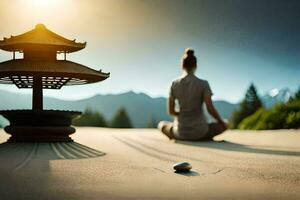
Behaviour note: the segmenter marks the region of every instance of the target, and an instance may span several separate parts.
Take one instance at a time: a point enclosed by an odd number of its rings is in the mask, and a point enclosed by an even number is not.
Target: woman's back
[[[194,74],[197,67],[197,60],[192,49],[186,49],[185,53],[182,60],[182,68],[185,72],[185,75],[173,81],[170,89],[168,103],[168,110],[170,115],[174,116],[174,123],[162,121],[158,124],[159,129],[169,138],[188,140],[201,140],[210,139],[226,130],[227,125],[220,116],[215,108],[211,99],[212,94],[208,81],[197,78]],[[217,123],[212,123],[208,124],[205,117],[202,107],[204,102],[205,102],[208,113],[212,115],[216,119]],[[178,100],[180,110],[176,112],[175,105],[175,101]]]
[[[186,75],[175,80],[172,84],[171,89],[171,93],[170,95],[179,101],[180,108],[180,112],[198,112],[202,110],[202,105],[204,101],[204,96],[207,95],[212,95],[212,94],[211,90],[207,81],[200,79],[193,74],[186,74]]]
[[[172,83],[170,94],[170,97],[178,100],[179,105],[180,109],[180,114],[175,120],[174,133],[178,138],[182,139],[197,140],[204,136],[207,133],[208,127],[205,116],[203,112],[202,106],[204,101],[204,96],[210,95],[211,97],[212,93],[207,81],[199,79],[191,73],[179,78]]]

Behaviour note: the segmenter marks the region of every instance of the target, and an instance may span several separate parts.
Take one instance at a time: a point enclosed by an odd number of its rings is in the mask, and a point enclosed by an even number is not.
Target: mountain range
[[[44,97],[44,109],[74,110],[83,111],[87,108],[90,108],[101,113],[107,120],[111,120],[120,107],[125,107],[134,126],[139,128],[146,127],[149,120],[159,121],[162,120],[171,120],[170,116],[167,114],[166,103],[167,102],[166,98],[161,97],[157,98],[153,98],[143,93],[126,92],[121,94],[97,95],[86,99],[70,101],[48,97]],[[31,94],[19,94],[6,91],[0,89],[0,110],[17,109],[31,109]],[[232,112],[236,108],[236,104],[232,104],[225,101],[215,101],[214,104],[224,118],[229,118]]]
[[[171,120],[170,116],[167,114],[166,105],[167,100],[163,97],[153,98],[143,93],[137,93],[130,91],[122,94],[96,95],[92,97],[80,100],[69,101],[48,97],[44,97],[44,109],[74,110],[79,111],[83,111],[87,108],[90,108],[95,111],[99,111],[109,122],[118,110],[122,107],[126,108],[134,127],[141,128],[147,126],[149,120],[153,120],[157,122],[161,120]],[[31,95],[27,94],[21,94],[0,90],[0,110],[15,109],[31,109]],[[286,89],[280,90],[274,89],[262,96],[262,100],[265,106],[269,107],[278,102],[285,102],[292,94],[290,90]],[[229,119],[231,114],[238,106],[238,104],[233,104],[226,101],[222,101],[214,101],[215,106],[223,118]],[[2,118],[0,118],[0,125],[8,123]]]

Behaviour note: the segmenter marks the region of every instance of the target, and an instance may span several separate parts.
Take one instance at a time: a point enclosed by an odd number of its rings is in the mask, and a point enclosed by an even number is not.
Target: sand
[[[0,144],[0,199],[102,199],[241,199],[300,199],[300,130],[260,131],[228,131],[217,137],[214,142],[188,142],[170,141],[154,129],[123,129],[79,128],[72,138],[77,142],[72,144],[62,143],[44,143],[38,144],[24,143],[10,144],[4,143]],[[172,164],[183,161],[187,161],[193,165],[191,173],[173,173]],[[8,136],[0,129],[0,142],[5,142]]]

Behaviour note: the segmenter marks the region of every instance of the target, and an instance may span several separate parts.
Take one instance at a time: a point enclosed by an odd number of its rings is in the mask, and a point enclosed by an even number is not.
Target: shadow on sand
[[[263,146],[245,145],[223,140],[224,141],[210,141],[196,142],[184,141],[176,140],[175,143],[186,145],[201,147],[208,148],[217,149],[227,151],[243,152],[247,153],[266,154],[276,155],[293,156],[300,156],[300,151],[280,150],[274,148],[278,148],[279,147]]]
[[[4,143],[0,144],[0,160],[1,164],[0,169],[4,170],[15,171],[21,170],[26,170],[26,168],[31,168],[35,166],[40,166],[45,170],[48,163],[52,160],[78,159],[93,158],[105,155],[106,154],[102,152],[83,145],[76,142],[65,142],[43,143],[27,143],[15,142],[17,143],[9,142]]]
[[[53,199],[80,199],[80,191],[69,189],[73,187],[65,179],[65,174],[69,174],[69,176],[74,177],[78,175],[71,170],[75,160],[82,159],[95,158],[106,154],[97,150],[96,150],[75,142],[43,143],[17,143],[8,142],[0,144],[0,189],[1,199]],[[83,167],[84,170],[89,167],[89,162],[83,162],[85,163]],[[52,162],[58,160],[65,161],[60,163]],[[63,185],[66,189],[62,190],[60,187]]]
[[[174,173],[181,175],[190,177],[193,176],[199,176],[200,174],[198,172],[194,171],[183,172],[179,172],[175,171]]]

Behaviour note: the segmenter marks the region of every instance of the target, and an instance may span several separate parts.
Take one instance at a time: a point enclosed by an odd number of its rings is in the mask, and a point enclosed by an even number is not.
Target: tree
[[[298,89],[296,92],[289,100],[290,102],[300,100],[300,85]]]
[[[259,97],[258,96],[257,91],[253,83],[252,83],[248,89],[246,93],[245,97],[241,103],[240,104],[239,109],[234,112],[233,113],[231,117],[230,123],[230,127],[233,128],[238,128],[239,123],[244,119],[249,116],[253,114],[259,109],[262,107],[262,103]]]
[[[156,119],[154,118],[152,112],[149,116],[149,118],[147,124],[147,128],[157,128],[157,124],[158,124]]]
[[[298,91],[295,93],[294,98],[298,100],[300,100],[300,87],[299,85]]]
[[[111,127],[116,128],[131,128],[133,127],[130,119],[127,113],[125,108],[123,107],[121,107],[117,112],[113,118],[111,123]]]
[[[85,126],[102,127],[107,127],[107,123],[104,117],[98,112],[94,111],[90,108],[86,108],[82,115],[80,117],[73,120],[73,125],[78,126]]]

